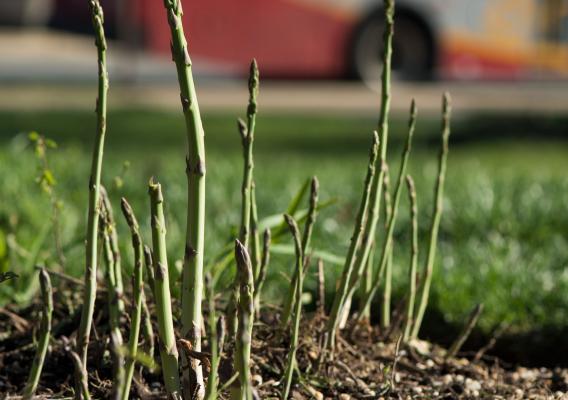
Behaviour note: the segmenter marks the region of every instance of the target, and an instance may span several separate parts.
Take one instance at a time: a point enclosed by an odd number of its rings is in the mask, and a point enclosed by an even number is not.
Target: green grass
[[[568,284],[568,174],[568,144],[555,135],[566,122],[564,117],[511,116],[499,118],[496,114],[457,118],[454,128],[438,254],[433,282],[431,308],[441,313],[448,322],[460,323],[476,302],[486,303],[480,324],[486,330],[504,319],[510,319],[519,331],[547,325],[567,326]],[[0,269],[11,269],[22,277],[0,285],[0,302],[24,301],[34,263],[54,260],[49,200],[36,184],[37,164],[25,133],[34,129],[60,143],[48,156],[57,181],[56,192],[63,202],[62,235],[66,250],[68,275],[81,276],[83,268],[88,175],[95,120],[91,112],[0,113]],[[337,199],[334,205],[321,211],[313,236],[314,247],[343,256],[346,252],[365,172],[369,144],[377,117],[267,115],[259,114],[255,146],[255,175],[260,218],[282,212],[307,177],[316,174],[320,181],[320,200]],[[148,178],[154,174],[162,183],[166,201],[170,266],[174,279],[180,278],[174,265],[183,255],[186,188],[184,169],[185,137],[181,113],[126,110],[109,112],[107,149],[103,177],[115,209],[126,268],[131,269],[130,233],[119,212],[119,196],[127,196],[141,224],[143,237],[149,243],[149,200],[146,191]],[[223,114],[205,115],[208,177],[207,197],[206,260],[216,254],[238,234],[242,171],[241,146],[234,116]],[[432,204],[440,125],[437,117],[419,118],[415,145],[409,169],[417,182],[421,267]],[[409,230],[407,199],[404,195],[395,234],[394,274],[395,298],[407,285]],[[281,273],[289,275],[293,267],[293,256],[273,256],[264,292],[270,299],[282,298],[286,283]],[[406,115],[394,116],[390,163],[395,175],[405,129]],[[130,163],[121,189],[112,184],[127,159]],[[328,283],[338,278],[337,266],[326,265]],[[549,136],[528,139],[524,136],[541,128]],[[314,291],[316,282],[309,273],[305,287]]]

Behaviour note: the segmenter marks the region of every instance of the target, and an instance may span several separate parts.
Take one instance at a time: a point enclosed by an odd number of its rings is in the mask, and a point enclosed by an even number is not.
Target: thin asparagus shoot
[[[324,263],[322,259],[320,258],[317,263],[318,269],[318,293],[317,302],[316,306],[319,314],[321,315],[325,315],[325,282]]]
[[[75,398],[81,398],[84,400],[90,400],[90,394],[88,388],[88,377],[87,370],[83,367],[81,359],[77,353],[71,350],[70,349],[69,353],[72,360],[74,366],[76,383],[78,383],[78,387],[75,393]]]
[[[358,315],[360,315],[362,320],[370,321],[370,305],[365,305],[364,300],[366,295],[370,290],[372,286],[372,282],[374,259],[375,247],[374,242],[371,247],[367,263],[363,272],[362,279],[360,286],[359,285],[358,300],[359,306]]]
[[[128,345],[128,357],[125,364],[125,376],[123,389],[121,393],[121,399],[126,400],[129,398],[130,389],[134,371],[136,357],[138,350],[138,344],[143,307],[142,305],[144,290],[143,267],[143,255],[142,240],[140,235],[138,222],[130,205],[125,198],[121,198],[121,207],[123,214],[131,232],[132,247],[134,252],[134,263],[132,283],[132,290],[133,294],[130,329]]]
[[[449,93],[445,93],[443,97],[442,107],[443,111],[442,124],[442,143],[439,156],[438,175],[435,187],[435,200],[430,231],[429,245],[427,250],[426,263],[423,275],[420,299],[415,321],[412,332],[412,338],[417,339],[425,312],[428,304],[437,246],[439,227],[443,210],[443,201],[444,187],[447,165],[447,159],[449,147],[450,126],[451,118],[451,99]]]
[[[153,261],[153,257],[152,252],[149,246],[145,245],[143,247],[144,262],[145,264],[145,269],[147,274],[148,280],[149,285],[152,293],[154,293],[154,276]]]
[[[384,0],[384,16],[385,28],[383,36],[383,68],[381,78],[381,99],[378,129],[380,136],[380,155],[376,167],[379,171],[374,178],[370,200],[371,207],[365,225],[362,248],[360,249],[356,271],[349,284],[350,289],[345,304],[350,306],[352,296],[367,262],[372,244],[375,240],[376,230],[380,216],[380,209],[382,194],[383,181],[386,171],[389,128],[389,119],[391,96],[391,75],[392,53],[392,43],[394,32],[394,24],[395,4],[395,0]],[[341,312],[349,313],[348,308]],[[346,320],[347,316],[342,316],[342,319]]]
[[[305,257],[309,248],[314,225],[316,220],[319,192],[319,182],[315,176],[311,178],[310,193],[310,198],[308,212],[302,236],[302,250],[304,257]],[[285,327],[289,324],[293,308],[298,298],[297,288],[298,270],[294,269],[291,281],[291,290],[289,290],[284,305],[281,320],[281,327]],[[306,262],[308,258],[304,258],[304,262]]]
[[[41,292],[43,307],[40,325],[38,345],[30,371],[27,382],[22,395],[25,400],[31,399],[33,397],[38,385],[47,351],[51,333],[51,327],[53,308],[53,301],[51,280],[46,270],[42,267],[39,272],[39,276]]]
[[[117,286],[116,275],[114,269],[116,265],[114,258],[115,254],[112,249],[110,228],[110,221],[108,215],[108,210],[103,201],[103,209],[100,216],[100,234],[103,247],[103,253],[107,268],[105,272],[105,278],[107,289],[107,299],[109,314],[109,321],[111,337],[111,352],[113,356],[113,398],[119,398],[123,388],[124,378],[124,372],[123,357],[117,353],[123,344],[122,335],[120,329],[120,319],[121,313],[118,304],[118,299],[121,294]]]
[[[304,273],[303,275],[304,262],[303,243],[302,245],[299,229],[296,222],[292,216],[284,215],[285,219],[291,232],[294,242],[295,248],[297,277],[296,282],[296,291],[298,295],[294,305],[294,311],[291,336],[291,341],[286,368],[284,372],[282,398],[284,400],[288,399],[294,371],[297,367],[296,352],[297,352],[299,335],[302,306],[301,297],[303,286]]]
[[[244,164],[242,185],[241,190],[242,199],[241,206],[241,224],[239,237],[241,242],[245,247],[249,248],[249,240],[251,216],[251,197],[253,178],[254,161],[253,158],[253,146],[256,120],[257,100],[259,81],[259,74],[256,61],[253,59],[250,66],[249,83],[249,101],[247,109],[247,122],[238,119],[238,129],[241,136],[242,143]]]
[[[121,262],[120,252],[118,242],[118,237],[111,203],[105,188],[101,184],[101,200],[106,220],[106,228],[108,232],[112,254],[112,258],[113,264],[112,269],[114,276],[115,287],[114,288],[117,294],[116,303],[117,303],[117,307],[121,315],[124,313],[123,286]]]
[[[163,207],[163,197],[160,184],[151,179],[149,185],[149,191],[151,206],[151,226],[154,261],[155,283],[155,297],[160,343],[160,354],[164,383],[169,396],[174,399],[182,399],[178,367],[178,353],[175,336],[172,311],[166,244],[166,228]]]
[[[209,340],[211,359],[211,363],[210,372],[205,391],[205,400],[217,400],[218,383],[219,384],[218,370],[220,362],[220,351],[218,343],[216,314],[215,303],[215,294],[213,280],[210,275],[206,275],[206,292],[208,301],[209,315],[209,321],[208,325],[209,329]]]
[[[252,400],[252,385],[250,371],[250,363],[252,334],[254,314],[254,301],[253,297],[254,287],[254,280],[251,259],[245,246],[237,240],[235,242],[235,257],[237,264],[237,268],[240,291],[240,297],[238,307],[238,327],[236,339],[235,360],[235,364],[239,377],[238,376],[239,385],[232,390],[232,400]]]
[[[392,251],[392,243],[395,223],[398,212],[398,205],[399,203],[406,170],[411,150],[412,140],[416,126],[417,110],[416,103],[412,99],[408,128],[408,133],[403,151],[398,177],[394,192],[392,210],[388,223],[388,228],[382,246],[378,269],[375,271],[375,275],[373,279],[373,284],[371,289],[366,296],[363,302],[363,308],[369,307],[377,290],[381,283],[381,279],[388,263],[389,258]],[[358,318],[359,321],[364,317],[360,314]]]
[[[172,58],[176,66],[179,86],[181,103],[185,121],[188,146],[186,169],[188,185],[188,197],[186,239],[181,295],[182,305],[181,319],[182,323],[181,336],[192,344],[194,351],[201,351],[201,340],[203,281],[204,242],[205,222],[205,185],[206,165],[205,156],[204,133],[192,72],[192,64],[189,54],[182,21],[182,0],[164,0],[164,4],[171,35],[171,48]],[[182,363],[184,392],[196,395],[197,400],[201,400],[204,395],[203,377],[201,363],[195,359],[183,356]]]
[[[334,300],[327,328],[326,348],[333,351],[335,347],[335,337],[340,320],[342,311],[347,294],[352,273],[355,267],[356,257],[356,251],[360,248],[366,215],[368,210],[370,196],[372,188],[371,187],[375,173],[375,164],[377,159],[379,143],[379,137],[376,130],[373,135],[373,139],[370,151],[369,161],[364,185],[364,189],[356,220],[356,222],[351,240],[338,290]]]
[[[445,359],[450,359],[456,356],[467,339],[470,335],[478,320],[483,310],[483,304],[477,304],[471,312],[468,318],[467,322],[462,331],[453,343],[447,353]]]
[[[391,306],[392,282],[392,270],[393,248],[394,246],[392,240],[388,250],[387,260],[384,275],[384,279],[385,279],[382,303],[381,321],[381,325],[385,330],[390,326]],[[384,177],[383,184],[383,194],[385,205],[384,209],[385,211],[385,231],[388,235],[388,230],[389,228],[388,223],[393,212],[393,208],[392,199],[390,193],[390,178],[387,167]],[[398,207],[398,202],[395,206]]]
[[[256,199],[256,185],[254,180],[251,186],[251,214],[250,227],[251,233],[250,242],[251,255],[252,259],[255,282],[257,281],[259,276],[262,262],[261,254],[260,239],[258,224],[258,213]]]
[[[82,304],[81,319],[77,337],[76,351],[81,361],[82,369],[87,369],[87,354],[96,297],[97,284],[96,280],[97,276],[98,254],[98,234],[100,207],[100,186],[106,127],[106,117],[108,82],[108,75],[106,65],[106,43],[103,24],[104,20],[103,11],[99,0],[89,0],[90,13],[95,34],[95,43],[97,48],[98,68],[98,96],[96,105],[97,125],[89,183],[89,199],[86,240],[85,285]],[[75,382],[77,397],[80,397],[82,383],[79,379],[81,375],[79,370],[75,375],[77,378]]]
[[[414,181],[410,175],[407,175],[406,180],[410,205],[411,223],[411,252],[409,274],[409,292],[404,330],[403,340],[407,341],[410,337],[413,322],[415,305],[416,289],[417,266],[418,260],[418,212],[417,199]]]
[[[261,266],[260,264],[259,274],[255,282],[254,293],[254,299],[255,309],[257,313],[260,311],[260,299],[263,286],[266,278],[268,265],[270,257],[271,231],[267,228],[264,232],[263,239],[263,248]]]

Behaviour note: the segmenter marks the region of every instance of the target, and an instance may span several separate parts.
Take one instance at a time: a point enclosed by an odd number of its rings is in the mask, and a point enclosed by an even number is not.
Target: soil
[[[301,378],[295,377],[291,394],[292,399],[562,399],[568,398],[568,370],[561,368],[526,368],[506,364],[495,358],[484,354],[466,353],[447,359],[445,349],[427,342],[417,341],[410,344],[400,344],[397,328],[384,332],[368,323],[356,324],[352,322],[341,332],[334,355],[322,355],[322,343],[327,317],[320,313],[307,314],[301,324],[301,336],[297,357]],[[34,336],[39,325],[41,304],[36,303],[26,308],[16,309],[8,307],[0,309],[0,399],[14,399],[23,388],[35,353]],[[73,305],[78,303],[76,286],[74,291],[56,290],[51,344],[44,366],[37,394],[40,398],[51,399],[73,396],[73,365],[68,352],[68,340],[73,340],[79,321],[80,309]],[[279,381],[286,364],[290,340],[288,331],[277,329],[279,310],[273,307],[265,307],[255,323],[252,357],[252,377],[256,397],[262,399],[280,398],[281,386]],[[89,384],[93,398],[110,398],[112,367],[104,293],[97,301],[95,324],[89,349]],[[131,393],[131,398],[152,399],[166,398],[159,373],[151,373],[142,366],[136,374]],[[221,386],[232,376],[230,352],[233,343],[228,342],[225,347],[220,372]],[[226,390],[218,398],[228,399],[230,394]],[[208,350],[205,342],[204,354]]]

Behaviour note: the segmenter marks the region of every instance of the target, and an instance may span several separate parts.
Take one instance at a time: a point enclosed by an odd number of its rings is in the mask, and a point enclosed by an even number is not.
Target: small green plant
[[[60,213],[64,203],[59,198],[55,190],[57,183],[48,159],[48,151],[57,148],[57,143],[54,141],[41,135],[36,132],[30,132],[28,137],[34,148],[35,155],[39,163],[38,167],[39,171],[39,175],[37,178],[37,182],[43,192],[47,194],[50,200],[52,211],[52,230],[57,259],[62,268],[65,266],[65,259],[60,230]]]

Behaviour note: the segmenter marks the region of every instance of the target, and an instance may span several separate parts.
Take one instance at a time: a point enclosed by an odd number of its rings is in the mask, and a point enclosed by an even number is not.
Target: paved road
[[[20,109],[69,108],[90,109],[94,105],[96,70],[96,58],[91,38],[40,30],[33,31],[5,30],[0,32],[0,109]],[[406,111],[411,99],[415,97],[422,112],[439,112],[441,94],[445,91],[452,93],[455,112],[486,110],[524,112],[568,112],[568,82],[472,82],[394,83],[392,104],[394,111]],[[133,52],[111,42],[108,56],[111,82],[110,107],[142,106],[172,109],[179,108],[179,98],[173,66],[169,60]],[[378,110],[379,93],[357,82],[272,82],[262,81],[260,107],[267,111],[279,111],[351,113],[374,113]],[[215,78],[210,71],[219,72],[204,64],[197,64],[196,69],[199,100],[203,110],[244,110],[247,96],[244,79]]]

